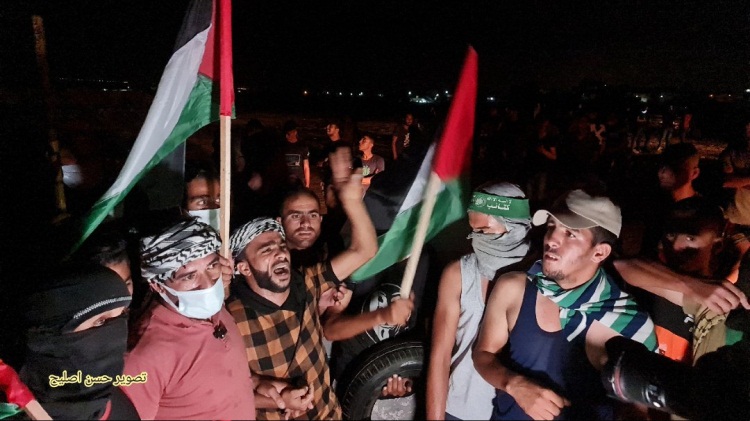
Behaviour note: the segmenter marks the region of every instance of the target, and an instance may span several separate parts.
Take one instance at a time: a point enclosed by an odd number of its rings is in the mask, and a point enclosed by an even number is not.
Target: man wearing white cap
[[[536,225],[546,224],[543,255],[526,273],[516,272],[500,276],[490,296],[473,355],[475,367],[482,377],[497,389],[492,419],[552,419],[560,416],[567,419],[610,419],[614,417],[612,405],[608,403],[599,373],[606,360],[605,342],[610,338],[621,335],[642,343],[652,350],[656,349],[654,326],[647,314],[639,310],[630,296],[621,290],[601,266],[610,255],[621,230],[621,210],[606,197],[593,197],[579,189],[564,195],[550,210],[538,210],[531,221]]]

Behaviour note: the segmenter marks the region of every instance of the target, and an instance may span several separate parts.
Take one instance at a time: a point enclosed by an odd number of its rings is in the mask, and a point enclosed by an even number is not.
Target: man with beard
[[[330,158],[334,184],[348,218],[353,221],[351,246],[328,261],[305,268],[304,274],[292,269],[284,230],[277,220],[269,218],[258,218],[242,226],[232,234],[230,245],[239,276],[233,286],[233,294],[227,305],[246,340],[247,365],[260,384],[255,390],[258,419],[342,419],[341,408],[331,387],[330,375],[322,342],[322,330],[318,307],[322,293],[336,287],[347,277],[376,254],[377,248],[375,232],[361,198],[361,174],[351,175],[349,152],[346,148],[337,150]]]
[[[656,348],[653,324],[646,313],[640,311],[629,295],[622,291],[601,266],[610,255],[621,229],[621,210],[605,197],[593,197],[580,190],[574,190],[556,202],[550,210],[537,210],[532,220],[535,225],[546,224],[543,259],[535,263],[527,272],[514,272],[500,276],[490,295],[473,354],[474,365],[483,378],[497,389],[492,419],[552,419],[559,416],[568,419],[613,419],[613,407],[607,400],[599,372],[608,359],[604,344],[609,338],[621,335],[643,343],[652,350]]]
[[[427,419],[461,419],[490,419],[495,389],[475,371],[471,358],[473,345],[484,310],[487,295],[499,270],[507,270],[522,261],[529,251],[529,242],[526,237],[531,227],[531,218],[528,201],[519,187],[508,182],[484,184],[474,192],[468,208],[469,223],[472,229],[470,237],[474,251],[451,263],[443,271],[433,323],[432,345],[427,380]]]
[[[133,419],[138,417],[133,405],[112,382],[123,373],[123,356],[126,350],[127,322],[124,312],[131,300],[130,293],[120,277],[113,271],[103,267],[93,266],[73,270],[67,269],[56,275],[57,279],[43,290],[32,295],[28,303],[26,318],[29,324],[26,360],[19,376],[53,419]],[[110,379],[104,382],[91,382],[91,378]],[[65,377],[77,381],[64,381]]]
[[[320,203],[318,197],[312,190],[305,188],[299,188],[288,193],[282,203],[279,216],[276,220],[283,226],[286,236],[287,247],[290,251],[292,267],[301,271],[306,267],[312,266],[325,260],[329,255],[329,243],[320,237],[324,217],[320,211]]]
[[[220,240],[215,230],[206,224],[191,218],[177,222],[153,235],[142,237],[140,244],[142,277],[158,297],[140,318],[134,329],[137,342],[126,357],[124,374],[142,380],[123,385],[123,390],[133,403],[142,419],[255,419],[255,409],[252,380],[246,363],[243,340],[231,316],[224,307],[224,291],[222,278],[232,275],[231,262],[219,256]]]

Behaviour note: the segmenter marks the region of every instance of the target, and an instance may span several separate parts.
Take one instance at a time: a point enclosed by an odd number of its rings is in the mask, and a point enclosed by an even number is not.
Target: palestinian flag
[[[422,210],[425,188],[432,171],[438,176],[441,182],[425,240],[429,241],[442,230],[465,216],[469,190],[467,176],[470,163],[475,116],[478,70],[478,61],[476,51],[470,47],[467,55],[438,146],[431,146],[424,158],[418,172],[393,218],[389,230],[378,237],[379,250],[376,256],[354,273],[350,279],[355,282],[360,282],[369,278],[396,263],[410,256],[413,244],[419,216]],[[365,199],[370,215],[381,214],[387,215],[388,198],[379,194],[372,184]],[[376,230],[383,222],[375,220]],[[381,208],[374,212],[375,207]]]
[[[220,115],[232,115],[234,97],[231,52],[231,0],[193,0],[189,6],[172,55],[167,64],[158,86],[156,94],[140,132],[116,181],[95,204],[83,223],[83,232],[77,246],[86,239],[145,174],[179,146],[191,135],[204,126],[219,119]]]

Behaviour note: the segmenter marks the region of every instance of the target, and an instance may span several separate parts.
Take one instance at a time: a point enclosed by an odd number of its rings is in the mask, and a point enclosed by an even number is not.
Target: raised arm
[[[358,171],[352,174],[351,163],[351,151],[347,148],[337,148],[335,152],[330,155],[330,162],[333,178],[333,185],[337,192],[340,203],[350,222],[352,234],[350,247],[331,259],[331,265],[334,273],[338,279],[345,279],[375,255],[378,249],[377,240],[374,226],[362,200],[362,174]]]
[[[533,419],[551,420],[560,414],[562,408],[570,403],[552,391],[537,384],[533,380],[518,373],[505,366],[496,356],[507,344],[512,327],[519,312],[526,281],[524,273],[514,272],[503,276],[497,280],[487,304],[473,354],[474,366],[483,378],[497,389],[504,391],[509,394],[524,411]],[[512,323],[508,324],[510,315]]]
[[[444,269],[440,282],[438,293],[438,298],[433,320],[432,344],[430,354],[430,362],[427,375],[426,404],[426,419],[443,419],[445,415],[452,353],[455,343],[460,311],[461,285],[460,261],[454,261]]]
[[[310,170],[309,159],[304,159],[303,162],[304,179],[305,187],[308,188],[310,187]]]

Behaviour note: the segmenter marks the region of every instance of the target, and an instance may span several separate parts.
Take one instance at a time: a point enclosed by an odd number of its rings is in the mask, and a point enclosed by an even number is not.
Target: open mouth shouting
[[[290,265],[288,259],[274,265],[271,269],[272,273],[280,280],[288,280],[290,277]]]

